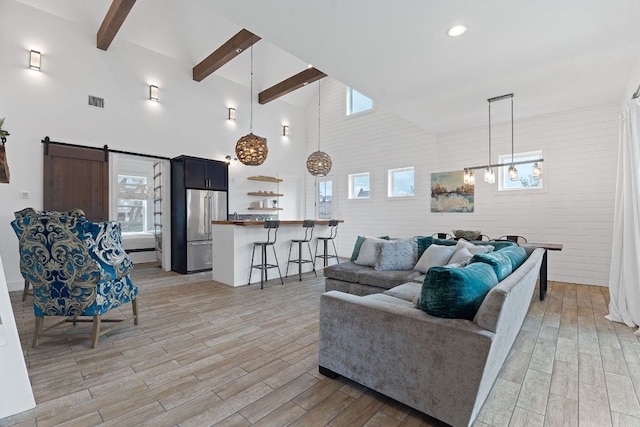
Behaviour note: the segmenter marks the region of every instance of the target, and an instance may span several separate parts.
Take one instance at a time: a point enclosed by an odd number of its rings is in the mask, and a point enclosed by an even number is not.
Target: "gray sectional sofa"
[[[321,296],[319,338],[319,372],[331,377],[342,375],[453,426],[468,426],[475,420],[493,385],[526,316],[538,276],[544,251],[540,249],[527,249],[525,262],[496,285],[486,294],[472,320],[436,317],[416,307],[414,300],[421,291],[421,275],[415,271],[393,272],[378,272],[347,263],[338,269],[341,275],[330,270],[326,280],[327,292]]]

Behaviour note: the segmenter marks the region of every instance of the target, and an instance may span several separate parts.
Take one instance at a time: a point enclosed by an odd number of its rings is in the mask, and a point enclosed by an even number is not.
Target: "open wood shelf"
[[[283,180],[278,178],[266,176],[251,176],[246,178],[249,180],[268,182],[278,183],[283,182]]]
[[[250,210],[255,210],[270,211],[279,210],[283,210],[283,208],[268,208],[252,207],[247,208]]]
[[[246,194],[253,196],[267,197],[271,196],[276,197],[282,197],[283,195],[284,194],[274,193],[255,192],[249,192]]]

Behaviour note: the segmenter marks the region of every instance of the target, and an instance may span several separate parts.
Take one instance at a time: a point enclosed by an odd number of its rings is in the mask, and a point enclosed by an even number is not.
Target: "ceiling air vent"
[[[102,108],[104,108],[104,98],[97,97],[95,96],[89,95],[88,98],[88,105],[97,107]]]

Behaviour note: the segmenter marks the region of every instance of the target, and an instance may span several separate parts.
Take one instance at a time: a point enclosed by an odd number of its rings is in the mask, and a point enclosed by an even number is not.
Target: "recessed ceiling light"
[[[458,25],[451,27],[447,32],[448,35],[452,37],[456,37],[461,35],[465,33],[467,31],[467,27],[463,25]]]

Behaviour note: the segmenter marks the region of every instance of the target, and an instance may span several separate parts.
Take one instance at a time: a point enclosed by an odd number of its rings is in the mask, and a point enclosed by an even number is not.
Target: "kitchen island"
[[[212,276],[213,280],[232,286],[248,285],[253,245],[253,241],[266,241],[267,232],[264,228],[264,221],[230,221],[212,221],[213,262],[212,269]],[[291,239],[298,239],[304,237],[303,220],[281,220],[278,231],[276,244],[274,245],[283,279],[287,268],[289,245]],[[328,220],[316,220],[311,248],[313,254],[316,246],[315,237],[329,235]],[[255,270],[252,275],[252,283],[260,282],[260,270]],[[269,279],[278,278],[277,269],[269,269],[268,274]],[[297,275],[298,268],[296,264],[289,267],[290,276]],[[312,263],[305,263],[303,267],[303,272],[312,271]],[[254,264],[260,262],[260,252],[258,248],[255,255]],[[273,252],[269,248],[268,253],[269,263],[273,262]],[[292,250],[292,256],[297,256],[297,245]],[[322,251],[322,247],[318,250]]]

